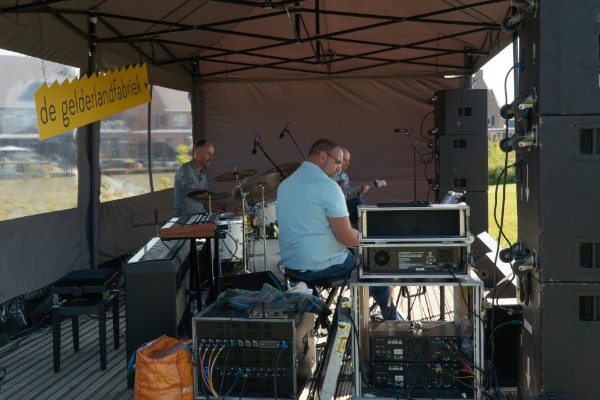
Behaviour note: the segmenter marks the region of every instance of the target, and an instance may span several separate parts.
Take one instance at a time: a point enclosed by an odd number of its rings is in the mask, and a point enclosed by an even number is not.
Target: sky
[[[514,99],[514,82],[513,84],[514,75],[511,70],[507,83],[508,101],[505,101],[504,87],[504,83],[507,74],[513,64],[512,44],[511,44],[481,68],[483,72],[483,77],[489,89],[493,90],[495,96],[500,106],[501,105],[511,103]]]

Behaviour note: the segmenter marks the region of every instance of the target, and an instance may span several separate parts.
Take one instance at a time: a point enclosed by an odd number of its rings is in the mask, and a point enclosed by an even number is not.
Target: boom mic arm
[[[292,140],[293,142],[305,161],[307,160],[307,158],[300,148],[294,137],[294,136],[290,130],[288,130],[288,126],[292,128],[292,131],[294,131],[293,127],[289,121],[285,125],[283,130],[279,136],[280,138],[284,138],[284,133],[287,132],[289,136]]]
[[[279,136],[279,138],[283,138],[286,131],[287,133],[288,131],[288,135],[289,133],[288,128],[289,122],[285,122],[287,123],[284,126],[284,127]]]

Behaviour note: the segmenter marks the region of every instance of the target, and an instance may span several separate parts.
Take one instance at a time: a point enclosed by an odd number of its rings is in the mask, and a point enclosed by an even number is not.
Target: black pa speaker
[[[222,278],[220,284],[220,292],[229,289],[239,289],[251,291],[260,291],[265,283],[270,285],[283,292],[285,291],[283,285],[271,271],[260,272],[224,277]]]

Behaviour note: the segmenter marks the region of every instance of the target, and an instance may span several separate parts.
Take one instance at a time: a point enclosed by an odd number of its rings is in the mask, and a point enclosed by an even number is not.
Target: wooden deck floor
[[[62,321],[62,333],[61,370],[56,374],[53,369],[52,331],[51,319],[40,327],[29,333],[0,348],[0,368],[5,368],[6,376],[0,382],[0,399],[7,400],[40,400],[101,399],[128,400],[134,398],[133,389],[127,389],[125,330],[125,309],[123,301],[120,308],[120,322],[121,344],[118,350],[114,350],[112,329],[107,329],[107,368],[104,372],[100,368],[100,362],[98,338],[98,319],[90,316],[80,316],[80,349],[76,354],[73,350],[70,318]],[[110,311],[107,315],[107,326],[112,328],[112,314]]]
[[[107,321],[107,370],[101,371],[100,364],[98,337],[98,319],[91,316],[80,316],[80,351],[76,353],[73,350],[70,319],[63,319],[62,326],[61,372],[55,373],[53,369],[52,342],[52,326],[49,317],[45,324],[0,348],[0,400],[42,400],[99,399],[129,400],[134,398],[133,389],[127,389],[126,357],[125,334],[126,336],[124,295],[122,291],[120,311],[120,349],[114,350],[113,344],[112,321]],[[349,362],[344,362],[338,385],[337,400],[345,400],[352,398],[353,384],[352,370]],[[428,293],[428,304],[421,309],[414,307],[409,313],[413,316],[435,318],[440,314],[440,303],[438,293],[432,289]],[[406,316],[408,302],[406,298],[399,303],[399,308]],[[444,313],[451,317],[452,313],[446,306]],[[515,399],[515,395],[509,396],[503,394],[504,399]],[[7,373],[2,380],[2,369]],[[112,318],[112,313],[108,312],[107,319]]]

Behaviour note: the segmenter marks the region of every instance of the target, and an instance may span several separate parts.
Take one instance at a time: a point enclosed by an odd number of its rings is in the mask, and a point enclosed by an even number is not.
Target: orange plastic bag
[[[134,399],[139,400],[194,400],[193,385],[193,364],[189,347],[191,340],[178,340],[164,335],[137,350],[135,362],[135,378]]]

